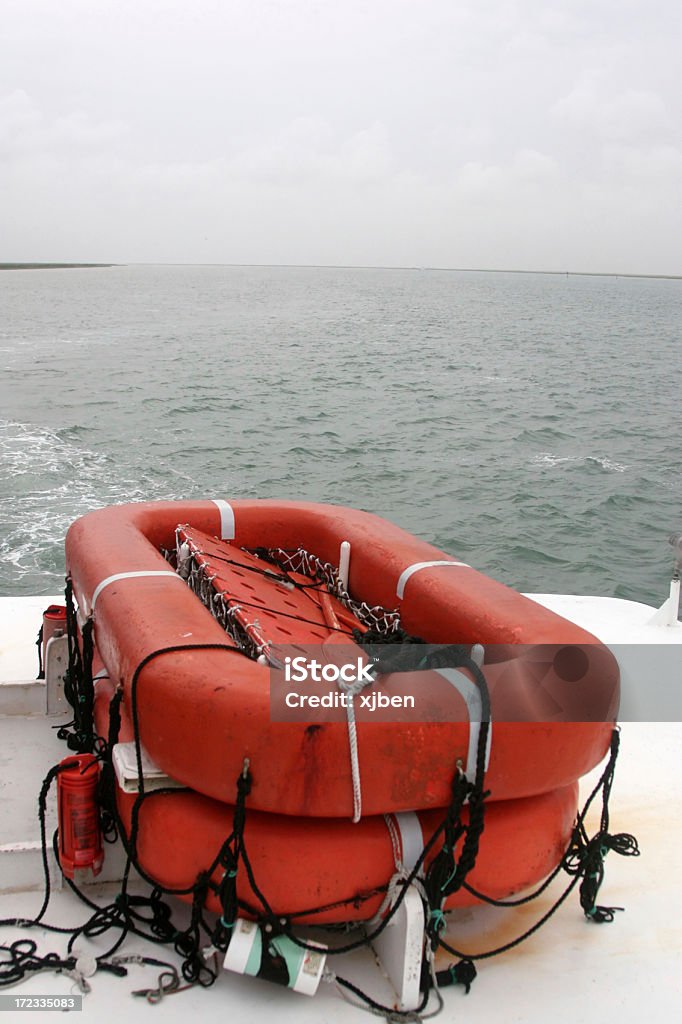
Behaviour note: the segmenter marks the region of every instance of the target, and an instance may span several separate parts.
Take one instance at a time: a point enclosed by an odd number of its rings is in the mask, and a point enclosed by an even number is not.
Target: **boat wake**
[[[165,465],[163,469],[143,468],[133,473],[129,464],[122,473],[117,460],[107,453],[93,451],[77,443],[80,432],[78,426],[57,431],[44,427],[0,419],[0,585],[4,591],[17,594],[34,592],[42,586],[44,594],[60,590],[63,582],[63,537],[70,523],[82,514],[108,504],[151,499],[171,499],[196,495],[199,489],[195,481]]]

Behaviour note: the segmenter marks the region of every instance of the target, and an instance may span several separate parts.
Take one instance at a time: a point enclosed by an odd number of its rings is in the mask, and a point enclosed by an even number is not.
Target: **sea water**
[[[671,560],[667,534],[682,528],[680,445],[682,280],[426,270],[199,266],[125,266],[102,269],[3,271],[0,281],[0,594],[58,593],[63,583],[63,536],[72,519],[104,504],[145,499],[276,497],[340,503],[373,511],[504,582],[524,591],[614,595],[658,605],[666,596]]]

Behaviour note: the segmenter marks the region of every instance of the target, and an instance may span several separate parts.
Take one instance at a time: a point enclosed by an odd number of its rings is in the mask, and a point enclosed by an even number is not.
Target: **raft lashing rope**
[[[396,852],[396,875],[376,892],[359,892],[343,904],[358,906],[377,894],[385,896],[380,916],[366,923],[359,938],[331,942],[340,926],[330,928],[326,957],[342,955],[372,944],[394,919],[410,890],[419,892],[425,911],[419,1005],[407,1011],[384,1005],[332,970],[324,969],[320,943],[304,941],[294,930],[297,915],[275,915],[254,872],[245,838],[249,795],[258,766],[247,761],[235,783],[231,830],[192,885],[182,890],[165,887],[140,864],[137,853],[141,807],[149,798],[167,790],[145,791],[136,703],[136,681],[147,662],[175,648],[155,651],[139,664],[126,692],[130,699],[140,786],[127,830],[117,808],[113,751],[118,739],[122,690],[119,686],[109,706],[108,737],[96,736],[93,714],[93,618],[78,626],[70,579],[66,589],[69,662],[65,691],[73,710],[73,721],[58,732],[72,751],[94,753],[100,769],[99,794],[100,815],[109,840],[119,835],[127,857],[120,890],[111,904],[99,907],[67,876],[67,884],[91,912],[83,924],[73,929],[47,924],[44,919],[51,897],[45,821],[48,791],[69,760],[51,769],[40,788],[39,809],[45,889],[43,904],[35,918],[0,921],[0,925],[42,928],[69,935],[68,956],[38,956],[35,942],[24,940],[0,946],[0,985],[14,985],[34,972],[60,971],[71,975],[85,992],[89,987],[72,952],[76,942],[114,930],[112,946],[96,957],[96,968],[123,976],[129,961],[166,968],[156,988],[139,991],[152,1002],[184,986],[212,986],[218,976],[217,954],[239,959],[238,943],[248,945],[246,972],[308,992],[301,980],[301,963],[356,1005],[392,1021],[413,1021],[437,1014],[444,1004],[439,990],[457,983],[467,994],[477,974],[476,964],[521,944],[550,919],[577,886],[585,919],[596,924],[612,921],[618,908],[598,906],[597,897],[604,878],[604,858],[609,850],[624,856],[640,855],[633,835],[609,833],[609,803],[620,742],[619,728],[613,729],[608,760],[599,780],[575,820],[570,843],[557,867],[534,891],[518,898],[496,899],[473,888],[468,882],[484,834],[487,793],[485,789],[486,754],[490,724],[490,701],[484,673],[466,648],[449,649],[445,662],[466,668],[479,691],[482,711],[473,778],[469,778],[458,763],[452,778],[450,803],[410,870],[401,865]],[[305,551],[261,550],[254,552],[263,564],[263,572],[286,581],[291,573],[307,576],[310,588],[322,588],[337,596],[362,627],[344,626],[355,641],[366,645],[396,643],[396,657],[390,659],[392,672],[415,663],[408,646],[422,641],[401,631],[399,612],[370,606],[351,598],[340,583],[337,569]],[[512,909],[541,897],[562,871],[570,877],[567,886],[535,923],[509,942],[490,950],[460,950],[445,940],[445,899],[461,888],[483,903]],[[247,656],[258,659],[265,651],[256,631],[246,629],[226,599],[217,597],[195,551],[181,544],[168,558]],[[183,986],[173,965],[157,958],[116,955],[129,934],[172,948],[182,960]],[[182,896],[191,901],[189,923],[178,927],[165,896]],[[237,869],[242,864],[259,905],[246,901],[237,890]],[[599,829],[589,837],[585,817],[600,794],[602,804]],[[150,887],[146,897],[129,892],[132,870]],[[210,891],[223,909],[218,916],[207,914],[204,905]],[[447,953],[456,959],[448,968],[436,968],[436,953]],[[329,908],[320,907],[306,910],[306,918]],[[466,803],[469,811],[466,823],[461,816]],[[57,831],[52,844],[58,857]]]

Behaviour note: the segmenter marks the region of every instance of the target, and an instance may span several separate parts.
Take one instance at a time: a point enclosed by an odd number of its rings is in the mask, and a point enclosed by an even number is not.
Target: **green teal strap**
[[[281,935],[272,939],[270,943],[269,950],[272,955],[279,955],[284,959],[287,969],[289,977],[288,987],[293,987],[296,981],[302,960],[306,952],[299,947],[286,935]]]
[[[261,968],[262,956],[262,937],[260,928],[257,927],[254,940],[244,972],[246,975],[257,976]]]
[[[445,915],[441,909],[432,909],[430,912],[430,918],[434,924],[434,930],[438,932],[442,931],[446,925]]]

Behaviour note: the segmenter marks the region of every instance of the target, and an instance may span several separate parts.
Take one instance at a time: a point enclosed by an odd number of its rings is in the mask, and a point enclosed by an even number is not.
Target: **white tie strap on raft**
[[[424,844],[421,825],[416,812],[401,812],[384,816],[390,833],[393,822],[397,827],[400,849],[400,862],[396,861],[396,869],[404,871],[406,878],[412,871],[422,853]],[[419,872],[423,874],[423,865]]]
[[[96,587],[92,597],[91,606],[91,614],[94,614],[96,603],[102,591],[111,584],[122,580],[142,578],[159,577],[168,576],[183,582],[179,576],[172,570],[142,570],[140,571],[132,571],[114,574],[101,581]]]
[[[395,868],[395,872],[389,882],[385,897],[379,909],[370,922],[370,928],[376,927],[382,921],[386,914],[393,906],[402,889],[404,883],[410,876],[423,852],[424,844],[421,825],[416,812],[401,812],[383,815],[391,841]],[[426,899],[423,886],[424,868],[423,863],[412,884],[422,898]]]
[[[143,571],[133,571],[115,574],[111,575],[100,582],[93,593],[90,613],[94,614],[96,603],[101,592],[111,583],[126,579],[155,577],[167,575],[178,579],[182,578],[172,570],[145,570]],[[220,512],[221,532],[221,540],[234,540],[235,532],[235,517],[233,508],[230,503],[222,499],[210,499]]]
[[[235,517],[233,508],[230,503],[222,499],[210,499],[216,506],[220,512],[221,524],[221,540],[233,540],[235,536]]]
[[[370,931],[376,929],[400,896],[403,902],[385,928],[374,938],[373,945],[380,962],[391,981],[398,996],[398,1006],[404,1012],[419,1002],[421,970],[424,947],[425,921],[424,904],[427,899],[422,880],[422,869],[405,892],[404,883],[410,875],[423,851],[423,835],[417,815],[413,811],[383,815],[392,841],[396,872],[390,880],[382,906],[369,924]]]
[[[401,574],[398,580],[396,588],[397,597],[402,600],[404,593],[406,584],[411,576],[418,571],[433,567],[471,567],[466,563],[450,560],[437,560],[414,563],[406,568]]]
[[[466,705],[470,720],[469,741],[465,771],[467,778],[471,783],[475,779],[478,747],[482,716],[482,700],[480,690],[476,684],[461,672],[453,668],[442,668],[435,670],[454,687],[461,695]],[[489,765],[492,737],[492,719],[490,721],[487,737],[485,759],[485,770]]]

